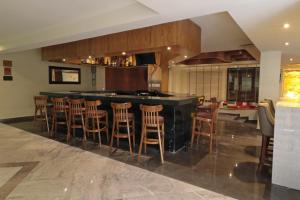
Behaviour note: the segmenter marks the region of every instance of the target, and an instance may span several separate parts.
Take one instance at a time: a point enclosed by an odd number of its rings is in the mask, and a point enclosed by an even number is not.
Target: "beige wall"
[[[226,99],[227,69],[226,67],[219,67],[215,66],[211,67],[195,67],[177,66],[170,68],[169,90],[170,92],[187,94],[200,96],[203,95],[208,99],[212,97],[217,97],[219,101]]]
[[[0,119],[28,116],[32,116],[34,111],[33,100],[33,95],[38,95],[40,91],[59,91],[82,90],[87,90],[91,89],[91,70],[89,66],[84,66],[68,65],[57,63],[53,63],[41,61],[41,54],[40,49],[37,49],[28,51],[4,55],[0,55]],[[79,85],[74,84],[70,85],[67,84],[53,85],[48,84],[48,65],[71,67],[81,67],[81,84]],[[12,73],[13,77],[13,81],[3,81],[3,70],[2,63],[4,59],[11,60],[13,61]]]

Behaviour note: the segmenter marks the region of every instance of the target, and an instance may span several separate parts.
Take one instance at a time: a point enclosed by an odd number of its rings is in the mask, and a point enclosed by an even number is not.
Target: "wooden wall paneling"
[[[108,36],[98,36],[100,37],[91,38],[90,41],[91,54],[97,57],[97,56],[101,56],[105,54],[108,50]]]
[[[84,39],[86,40],[81,40],[76,42],[76,58],[77,56],[83,59],[86,58],[91,55],[90,43],[90,39]]]
[[[177,29],[176,39],[176,43],[183,47],[189,51],[190,51],[193,53],[197,53],[197,54],[201,52],[201,28],[193,22],[190,20],[182,20],[177,23],[178,28]]]
[[[160,25],[153,26],[151,30],[151,46],[154,47],[159,47],[176,45],[176,43],[177,27],[175,22],[170,22],[172,23],[167,23]]]
[[[152,27],[146,27],[146,28],[131,30],[133,31],[128,31],[128,50],[133,51],[143,50],[152,48],[154,46],[151,46],[151,33]]]
[[[121,33],[117,33],[109,35],[108,38],[107,43],[108,41],[108,52],[106,53],[117,53],[125,51],[128,51],[128,32],[119,32]]]
[[[66,43],[64,46],[64,53],[62,57],[63,58],[76,58],[78,56],[76,50],[76,42],[69,42],[71,43]]]

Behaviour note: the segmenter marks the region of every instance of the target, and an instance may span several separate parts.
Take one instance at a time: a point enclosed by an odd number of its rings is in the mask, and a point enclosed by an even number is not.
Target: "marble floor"
[[[259,133],[255,128],[255,124],[247,123],[238,123],[233,120],[219,120],[217,128],[218,135],[216,149],[210,155],[207,151],[207,145],[205,140],[201,140],[198,145],[175,154],[165,153],[166,164],[161,165],[157,149],[149,149],[148,153],[142,157],[142,161],[137,162],[136,154],[132,156],[128,152],[127,142],[121,144],[121,148],[111,153],[105,144],[99,149],[92,141],[83,145],[80,139],[73,139],[69,145],[65,145],[65,136],[61,134],[56,135],[55,139],[58,143],[48,138],[48,134],[41,130],[41,125],[31,121],[25,122],[11,123],[9,125],[20,129],[11,128],[11,132],[18,132],[18,140],[10,138],[12,148],[17,150],[25,146],[30,149],[27,157],[40,158],[24,160],[22,158],[27,156],[21,153],[21,160],[11,157],[5,163],[20,162],[40,162],[32,172],[37,174],[28,177],[41,181],[33,191],[46,190],[42,187],[43,183],[51,186],[50,192],[45,192],[45,199],[53,190],[58,199],[72,199],[80,197],[84,199],[184,199],[222,199],[231,198],[247,200],[254,199],[258,200],[265,199],[277,200],[282,199],[289,200],[300,199],[300,192],[271,184],[271,169],[266,167],[262,173],[257,173],[257,168],[261,138]],[[8,200],[18,198],[18,192],[26,190],[19,186],[8,196]],[[10,142],[0,140],[0,154],[2,158],[2,142],[6,145]],[[94,182],[96,178],[99,182],[97,186],[88,182]],[[26,145],[19,145],[25,137]],[[45,137],[44,138],[35,136],[29,133],[34,133]],[[78,182],[84,183],[84,187],[78,185]],[[9,126],[1,125],[8,130]],[[8,178],[3,178],[3,183]],[[56,199],[52,195],[50,199]],[[27,141],[31,141],[31,145]]]
[[[145,199],[212,199],[219,200],[232,198],[184,182],[143,169],[97,154],[67,145],[11,126],[0,124],[0,199],[26,199],[30,200],[37,199],[76,199],[80,200],[87,199]],[[129,154],[124,151],[123,154]]]

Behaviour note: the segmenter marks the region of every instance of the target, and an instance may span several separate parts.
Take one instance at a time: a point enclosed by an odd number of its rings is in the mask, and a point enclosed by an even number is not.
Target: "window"
[[[227,73],[227,100],[230,101],[253,102],[257,102],[258,101],[259,79],[259,68],[257,67],[252,67],[250,68],[228,68]]]

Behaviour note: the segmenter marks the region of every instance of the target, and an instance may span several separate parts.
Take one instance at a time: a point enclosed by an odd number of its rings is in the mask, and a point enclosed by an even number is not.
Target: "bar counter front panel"
[[[159,114],[164,117],[165,121],[165,150],[173,153],[185,147],[190,139],[191,133],[191,129],[192,123],[191,114],[195,109],[197,101],[197,97],[183,96],[179,96],[177,95],[165,97],[149,96],[123,95],[112,95],[111,93],[101,92],[40,92],[41,95],[46,95],[50,98],[57,97],[82,98],[89,100],[101,100],[102,104],[101,103],[100,109],[108,111],[110,127],[111,131],[113,115],[112,114],[112,109],[110,103],[113,102],[119,103],[130,102],[132,103],[132,108],[128,111],[134,113],[135,117],[136,127],[136,134],[137,140],[135,141],[140,141],[141,127],[141,112],[139,106],[141,104],[152,105],[156,105],[160,104],[163,105],[163,111]]]

